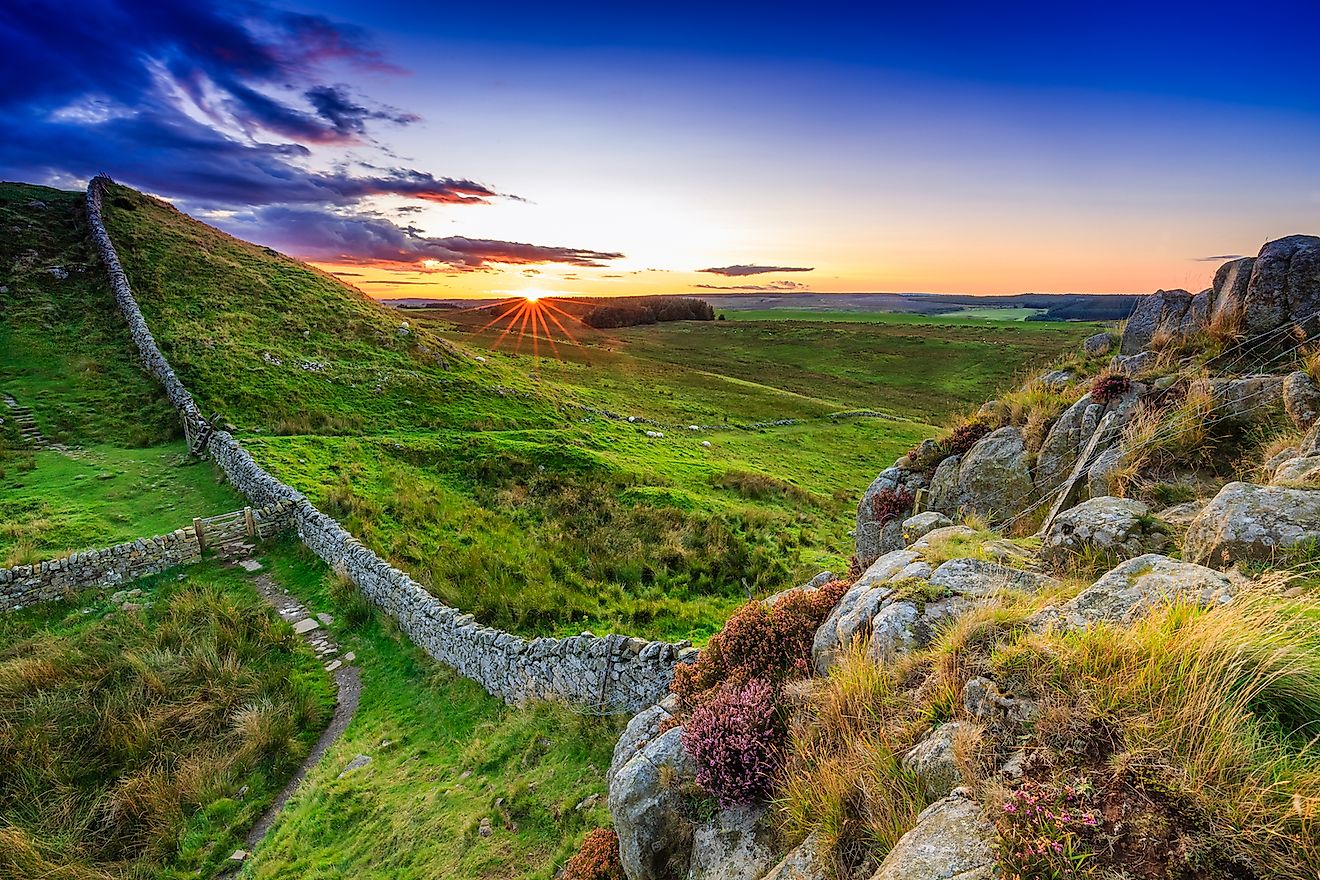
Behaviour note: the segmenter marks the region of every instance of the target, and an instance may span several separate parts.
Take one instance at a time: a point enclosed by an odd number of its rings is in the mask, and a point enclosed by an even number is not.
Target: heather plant
[[[559,875],[562,880],[624,880],[624,874],[620,858],[618,835],[610,828],[597,828],[587,833],[578,852],[568,859]]]
[[[1090,391],[1093,402],[1105,404],[1117,399],[1130,392],[1132,386],[1131,379],[1126,375],[1114,373],[1107,373],[1096,377],[1091,386]]]
[[[776,689],[764,680],[752,679],[742,684],[728,684],[720,688],[713,697],[694,711],[685,723],[681,738],[684,748],[697,765],[696,781],[725,808],[764,801],[770,796],[783,759],[786,730],[778,704]]]
[[[927,441],[912,448],[908,453],[908,461],[914,469],[929,474],[948,456],[965,454],[981,439],[992,431],[995,426],[982,419],[972,419],[955,426],[947,436],[937,441]]]
[[[677,666],[671,688],[685,709],[692,710],[717,688],[725,684],[742,684],[755,679],[777,687],[787,679],[809,674],[813,634],[849,587],[846,581],[832,581],[813,591],[799,589],[786,593],[773,604],[757,601],[746,604],[731,616],[720,633],[713,636],[695,664]]]
[[[904,487],[887,487],[875,493],[872,497],[871,503],[872,511],[878,525],[883,526],[897,519],[905,518],[912,507],[914,500],[914,495]]]
[[[1001,805],[996,821],[1000,837],[997,849],[1001,869],[1006,880],[1051,880],[1062,877],[1085,877],[1091,874],[1086,869],[1094,854],[1089,842],[1100,821],[1096,812],[1085,807],[1087,787],[1070,785],[1055,786],[1029,780],[1010,794]]]

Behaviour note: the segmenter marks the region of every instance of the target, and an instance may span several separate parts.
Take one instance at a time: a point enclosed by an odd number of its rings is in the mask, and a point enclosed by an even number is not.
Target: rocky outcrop
[[[666,880],[673,875],[686,873],[692,850],[693,839],[690,822],[684,812],[682,783],[695,777],[695,768],[681,745],[682,727],[675,727],[647,742],[616,773],[609,787],[609,807],[619,839],[620,857],[628,880]]]
[[[1215,274],[1211,290],[1213,301],[1210,317],[1210,323],[1229,329],[1239,327],[1244,312],[1248,287],[1255,259],[1251,257],[1243,257],[1223,263]]]
[[[1160,335],[1173,335],[1182,332],[1185,327],[1184,320],[1193,305],[1194,296],[1185,290],[1159,290],[1153,294],[1140,300],[1125,325],[1120,345],[1120,355],[1134,355],[1148,348],[1153,339]],[[1206,309],[1198,308],[1199,313],[1207,313]]]
[[[775,834],[772,820],[764,806],[752,806],[721,810],[709,820],[697,824],[693,830],[688,880],[756,880],[775,865],[778,857],[774,848]]]
[[[945,797],[966,782],[959,761],[959,750],[974,747],[982,732],[982,728],[976,724],[963,721],[952,721],[941,725],[904,755],[902,765],[919,780],[928,798],[932,801]]]
[[[1109,353],[1113,347],[1113,336],[1107,332],[1100,332],[1086,338],[1083,344],[1083,350],[1086,355],[1095,357],[1102,356]]]
[[[1043,496],[1054,492],[1073,470],[1106,415],[1114,413],[1109,430],[1111,436],[1116,436],[1136,410],[1137,405],[1146,388],[1135,382],[1133,388],[1126,394],[1114,400],[1101,403],[1094,401],[1089,393],[1085,394],[1059,417],[1051,428],[1037,453],[1032,478],[1037,491]]]
[[[905,520],[902,525],[902,535],[906,547],[935,530],[953,525],[953,521],[947,516],[937,511],[927,511]]]
[[[1190,384],[1188,395],[1203,395],[1210,401],[1216,420],[1239,423],[1265,417],[1269,410],[1282,408],[1284,399],[1284,377],[1279,375],[1256,375],[1233,377],[1200,379]]]
[[[813,664],[819,674],[826,674],[840,652],[859,638],[869,638],[872,622],[881,605],[893,593],[888,585],[891,580],[901,579],[911,566],[924,566],[928,573],[931,567],[920,562],[919,553],[907,550],[898,550],[878,558],[849,589],[815,633],[813,644]]]
[[[1138,500],[1103,496],[1090,499],[1059,515],[1042,538],[1041,556],[1054,564],[1065,563],[1074,557],[1093,552],[1124,559],[1162,550],[1168,543],[1168,535],[1150,518],[1148,506]]]
[[[947,459],[939,466],[931,483],[929,508],[951,516],[960,513],[976,514],[994,522],[1001,522],[1011,517],[1029,503],[1035,491],[1025,440],[1017,427],[1002,427],[979,440],[964,456]]]
[[[1085,629],[1100,623],[1130,623],[1160,604],[1175,602],[1192,602],[1205,606],[1227,602],[1233,595],[1233,583],[1222,573],[1193,563],[1176,561],[1157,554],[1149,554],[1122,562],[1073,599],[1057,607],[1047,607],[1028,620],[1032,628]]]
[[[934,803],[920,814],[914,827],[897,842],[870,880],[987,880],[998,875],[994,847],[997,836],[993,825],[985,816],[981,807],[963,792],[959,791]]]
[[[1271,560],[1287,548],[1312,540],[1320,540],[1320,490],[1265,486],[1234,482],[1224,486],[1190,526],[1184,544],[1184,557],[1198,562],[1225,567],[1239,560]]]
[[[606,778],[607,786],[611,784],[618,773],[643,748],[658,735],[664,722],[673,716],[678,707],[677,697],[671,694],[659,703],[641,711],[631,718],[616,744]]]
[[[887,521],[882,521],[876,509],[876,499],[882,492],[896,492],[911,495],[928,484],[923,474],[902,465],[905,459],[900,459],[899,463],[881,472],[867,489],[858,505],[855,532],[855,552],[859,566],[866,567],[882,555],[905,546],[903,539],[903,515],[893,517]]]
[[[764,876],[761,880],[831,880],[835,875],[831,869],[829,856],[823,852],[818,834],[813,833],[801,844],[793,849]]]
[[[1285,410],[1295,427],[1304,431],[1311,427],[1320,417],[1320,388],[1307,372],[1297,371],[1287,375],[1282,382],[1282,394]]]
[[[1249,335],[1264,334],[1294,323],[1313,333],[1318,325],[1317,315],[1320,311],[1320,238],[1308,235],[1293,235],[1267,243],[1260,251],[1253,264],[1242,313],[1242,330]]]

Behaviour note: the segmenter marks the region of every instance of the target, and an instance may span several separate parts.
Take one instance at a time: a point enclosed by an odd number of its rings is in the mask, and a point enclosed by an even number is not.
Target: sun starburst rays
[[[479,307],[484,311],[493,309],[496,314],[476,331],[480,334],[490,330],[498,330],[499,334],[491,346],[491,350],[498,350],[507,339],[512,339],[514,353],[519,354],[525,341],[530,343],[534,357],[540,358],[540,343],[543,338],[548,342],[554,357],[558,360],[560,353],[551,324],[574,345],[581,345],[568,327],[581,321],[554,303],[554,298],[540,291],[534,291],[490,306]]]

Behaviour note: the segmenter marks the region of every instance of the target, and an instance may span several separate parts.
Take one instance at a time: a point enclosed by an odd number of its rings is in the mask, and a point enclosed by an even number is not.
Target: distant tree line
[[[1027,320],[1044,321],[1092,321],[1123,320],[1129,316],[1140,297],[1125,295],[1107,295],[1103,296],[1069,298],[1063,302],[1046,303],[1046,312],[1028,317]]]
[[[654,296],[614,300],[609,303],[596,306],[582,316],[581,320],[589,326],[600,329],[615,328],[672,321],[689,320],[711,321],[715,319],[714,308],[707,302],[694,298],[663,296]]]

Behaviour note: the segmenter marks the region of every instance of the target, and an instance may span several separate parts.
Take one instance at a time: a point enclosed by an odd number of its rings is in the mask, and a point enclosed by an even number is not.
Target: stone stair
[[[3,394],[3,400],[13,420],[18,427],[20,435],[26,445],[37,448],[43,448],[48,445],[46,440],[40,431],[30,408],[20,405],[16,399],[8,394]]]

